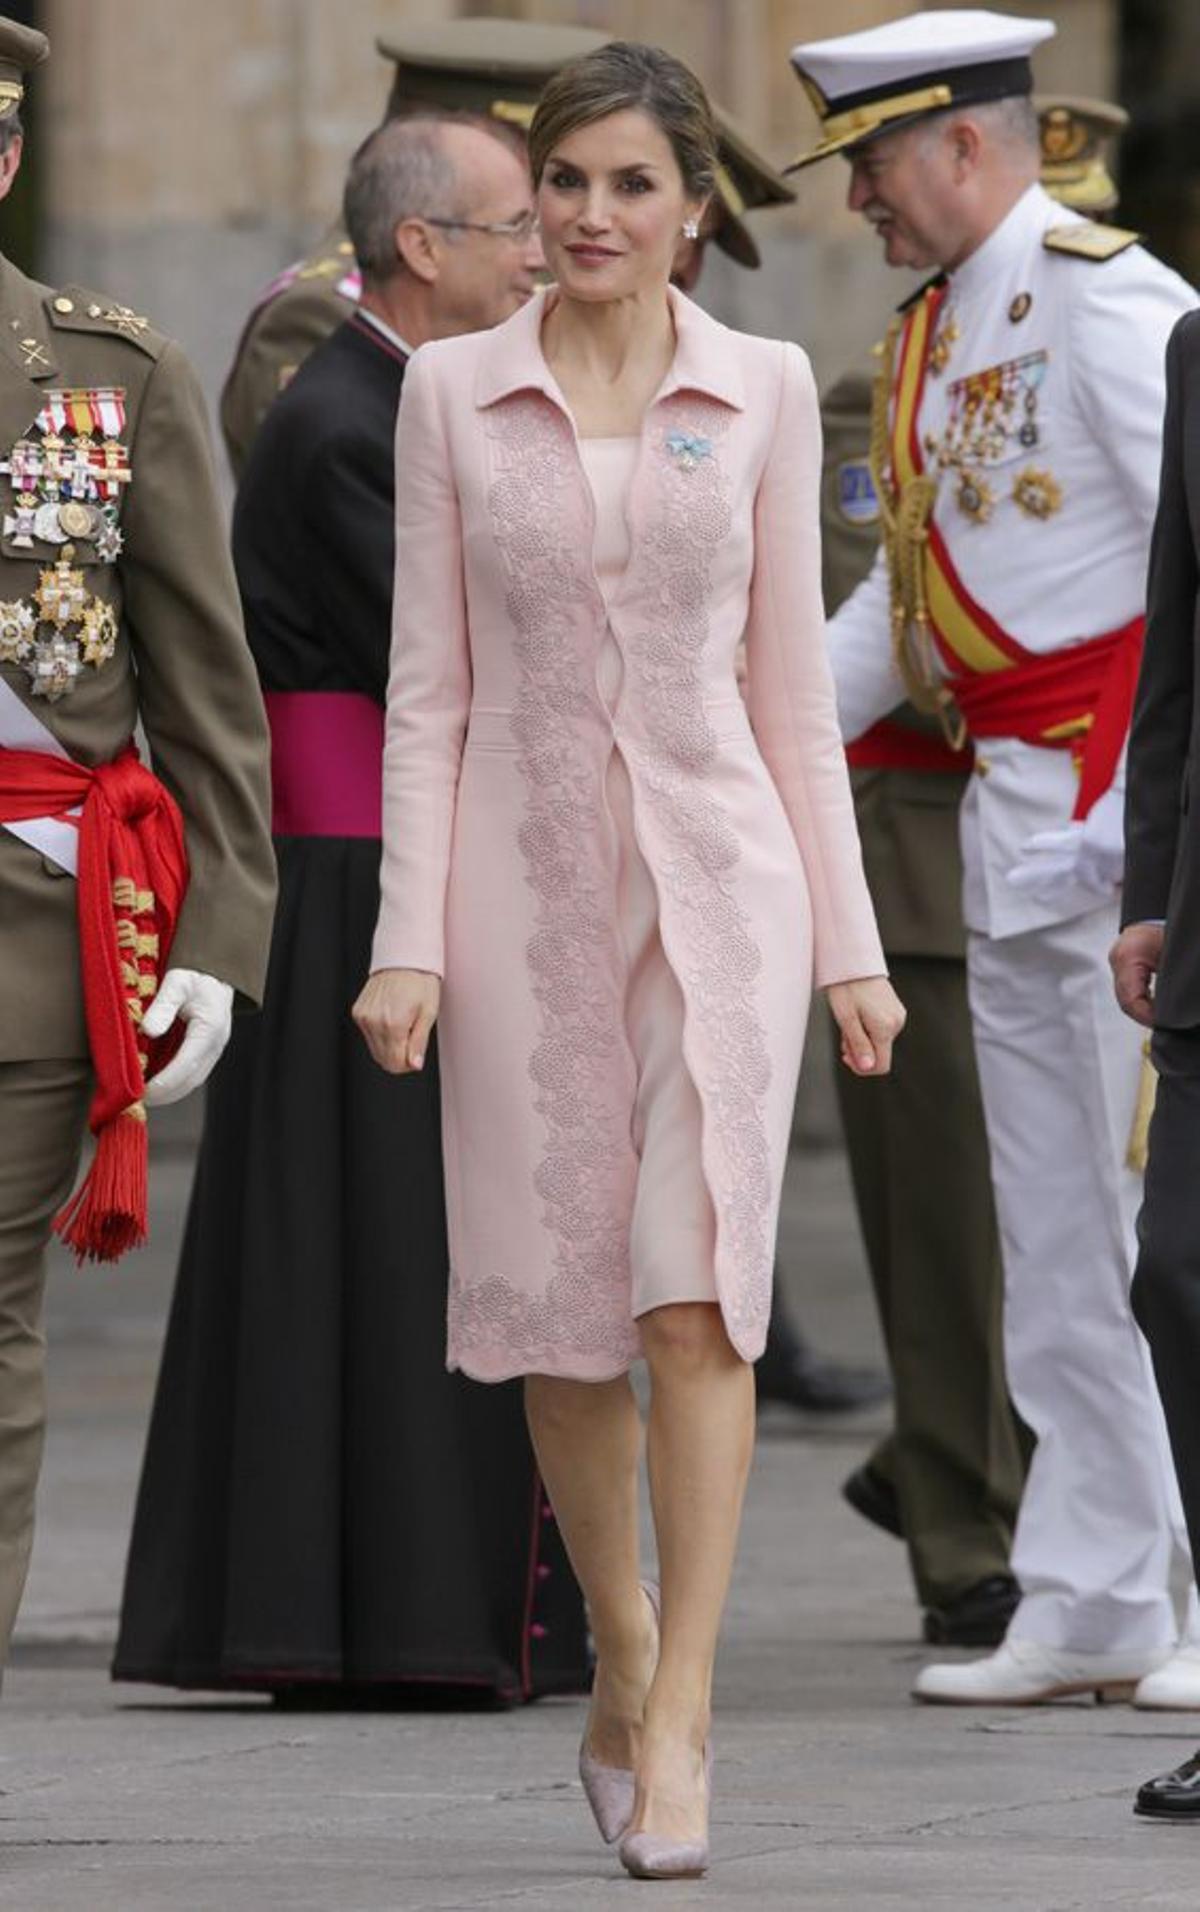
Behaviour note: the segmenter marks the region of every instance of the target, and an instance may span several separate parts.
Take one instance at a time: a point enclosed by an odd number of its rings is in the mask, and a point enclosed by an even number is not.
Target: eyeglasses
[[[424,223],[443,229],[474,231],[523,242],[530,237],[536,224],[536,213],[530,208],[510,220],[501,222],[481,222],[424,215]]]

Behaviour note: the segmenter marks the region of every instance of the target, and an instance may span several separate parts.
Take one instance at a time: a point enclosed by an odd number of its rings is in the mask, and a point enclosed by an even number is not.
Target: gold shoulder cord
[[[878,350],[879,364],[873,386],[869,462],[880,510],[883,543],[889,578],[892,651],[910,700],[921,711],[936,713],[951,748],[963,749],[967,730],[939,676],[930,629],[925,572],[925,550],[939,483],[935,477],[922,473],[897,486],[892,473],[890,409],[898,344],[906,320],[897,314]]]
[[[1154,1110],[1157,1087],[1157,1074],[1152,1063],[1150,1042],[1148,1038],[1143,1041],[1138,1093],[1126,1154],[1126,1166],[1135,1172],[1144,1174],[1148,1163],[1150,1125]]]

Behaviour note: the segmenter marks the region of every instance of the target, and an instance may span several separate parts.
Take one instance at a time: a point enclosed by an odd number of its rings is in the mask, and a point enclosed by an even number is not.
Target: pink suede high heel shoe
[[[644,1831],[626,1834],[619,1848],[621,1862],[631,1877],[640,1880],[667,1880],[703,1877],[709,1866],[709,1840],[677,1841]],[[706,1742],[704,1750],[704,1775],[706,1792],[711,1803],[713,1762],[710,1742]]]
[[[588,1750],[588,1728],[586,1727],[579,1754],[579,1775],[584,1792],[602,1837],[607,1844],[614,1844],[625,1833],[633,1813],[635,1793],[635,1776],[632,1770],[608,1765],[595,1758]],[[655,1617],[656,1626],[660,1617],[660,1593],[656,1582],[644,1580],[641,1585]]]

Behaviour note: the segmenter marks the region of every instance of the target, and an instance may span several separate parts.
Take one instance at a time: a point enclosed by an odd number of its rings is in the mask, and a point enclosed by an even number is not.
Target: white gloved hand
[[[147,1106],[166,1106],[183,1098],[205,1081],[228,1042],[232,1024],[233,989],[229,984],[189,969],[169,968],[157,993],[144,1015],[142,1028],[152,1038],[162,1037],[179,1017],[188,1027],[176,1056],[148,1083],[144,1099]]]
[[[1007,882],[1036,901],[1051,902],[1064,885],[1089,889],[1104,901],[1111,900],[1122,882],[1124,866],[1124,791],[1112,787],[1099,798],[1085,820],[1034,835],[1022,847],[1018,861],[1007,873]]]

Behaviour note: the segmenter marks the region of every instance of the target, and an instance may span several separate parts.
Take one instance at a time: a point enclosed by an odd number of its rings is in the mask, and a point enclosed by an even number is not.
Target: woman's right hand
[[[402,1074],[423,1069],[428,1043],[439,1009],[441,985],[438,975],[414,969],[384,969],[371,974],[352,1010],[353,1019],[363,1035],[375,1061],[390,1073]]]
[[[906,1011],[885,975],[850,980],[828,986],[825,993],[841,1034],[841,1057],[848,1069],[857,1076],[886,1075],[891,1070],[893,1044],[902,1031],[906,1020]]]

